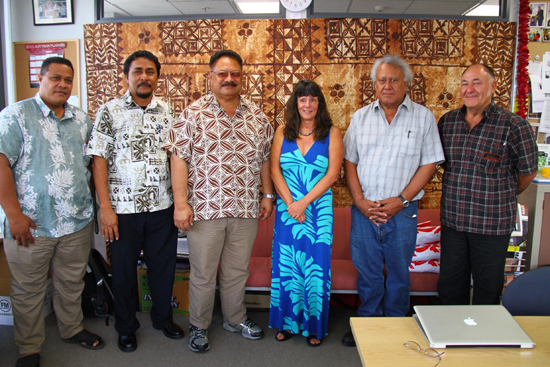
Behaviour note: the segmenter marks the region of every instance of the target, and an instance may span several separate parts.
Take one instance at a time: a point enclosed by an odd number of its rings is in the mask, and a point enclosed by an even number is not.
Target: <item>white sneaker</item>
[[[208,351],[210,347],[208,339],[208,333],[206,329],[201,329],[189,323],[189,349],[195,352],[201,353]]]
[[[263,337],[263,333],[262,329],[258,326],[249,318],[245,322],[234,325],[230,325],[224,321],[223,328],[228,331],[236,333],[240,332],[243,337],[249,339],[259,339]]]

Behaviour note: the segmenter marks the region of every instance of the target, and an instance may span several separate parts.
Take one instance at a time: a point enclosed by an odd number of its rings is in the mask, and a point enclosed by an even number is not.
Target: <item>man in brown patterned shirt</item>
[[[241,56],[230,50],[221,50],[210,58],[210,92],[186,108],[175,123],[163,146],[171,155],[172,184],[175,204],[174,222],[177,227],[187,232],[191,267],[189,291],[190,332],[189,347],[194,352],[206,352],[210,348],[207,331],[211,322],[218,266],[220,262],[219,281],[220,295],[224,320],[223,327],[228,331],[241,333],[246,339],[260,339],[264,332],[247,317],[244,301],[245,286],[249,273],[247,269],[257,229],[257,219],[265,221],[272,213],[273,187],[269,173],[270,151],[274,130],[262,111],[250,101],[240,97],[243,81]],[[260,181],[264,192],[261,203],[258,198]]]

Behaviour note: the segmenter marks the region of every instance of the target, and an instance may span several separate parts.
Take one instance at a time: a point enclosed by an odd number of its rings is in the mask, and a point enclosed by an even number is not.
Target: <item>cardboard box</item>
[[[189,315],[189,268],[184,268],[182,269],[176,269],[172,297],[172,306],[174,315]],[[140,304],[140,308],[142,312],[150,312],[152,306],[152,302],[147,275],[147,269],[143,267],[138,267],[138,281]]]
[[[0,325],[13,325],[13,317],[12,308],[11,304],[10,297],[6,296],[0,296]]]
[[[250,291],[245,293],[244,302],[248,310],[249,309],[270,309],[270,292],[262,292]]]

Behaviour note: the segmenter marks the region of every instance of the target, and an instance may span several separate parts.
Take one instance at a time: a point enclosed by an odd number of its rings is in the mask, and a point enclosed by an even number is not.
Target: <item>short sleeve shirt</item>
[[[87,153],[91,156],[98,156],[104,158],[108,161],[108,176],[109,196],[113,210],[119,214],[127,214],[158,211],[170,207],[173,203],[168,156],[161,146],[176,118],[172,108],[154,96],[148,106],[144,109],[134,102],[131,94],[128,92],[121,97],[113,99],[104,105],[98,110]]]
[[[23,213],[36,223],[38,230],[31,229],[32,236],[57,238],[79,231],[91,221],[94,215],[89,184],[91,174],[88,168],[90,160],[86,155],[86,149],[92,126],[92,122],[84,111],[66,103],[64,114],[60,121],[46,105],[38,93],[34,97],[11,105],[0,112],[0,153],[5,155],[10,163],[16,188],[17,197]],[[0,208],[0,232],[4,238],[12,238],[4,211]]]
[[[439,129],[446,159],[445,170],[442,183],[441,216],[441,224],[459,231],[491,235],[503,235],[510,234],[514,228],[517,209],[517,191],[518,175],[529,175],[537,171],[537,148],[535,136],[529,123],[510,111],[491,103],[483,113],[483,119],[470,131],[465,118],[465,107],[451,111],[440,118]]]
[[[436,123],[435,117],[429,109],[414,102],[406,95],[390,125],[378,100],[354,113],[349,127],[344,137],[345,159],[357,165],[357,171],[364,197],[369,200],[382,200],[400,195],[410,182],[419,167],[431,163],[442,163],[444,158]],[[423,195],[423,189],[412,200],[419,200]]]
[[[274,130],[264,113],[250,101],[242,98],[234,116],[230,118],[220,106],[211,92],[186,108],[178,118],[163,147],[172,154],[176,155],[188,163],[188,202],[194,213],[194,220],[207,220],[227,217],[250,218],[257,218],[259,213],[259,198],[260,172],[262,164],[269,160]]]

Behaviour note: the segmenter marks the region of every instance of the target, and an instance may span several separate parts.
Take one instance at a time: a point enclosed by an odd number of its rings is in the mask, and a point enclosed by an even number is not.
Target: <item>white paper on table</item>
[[[539,132],[548,133],[550,133],[550,99],[545,99],[540,121]]]
[[[544,93],[550,93],[550,54],[546,53],[543,55],[542,70],[542,89]]]
[[[527,70],[529,75],[537,75],[540,79],[541,74],[541,70],[542,70],[541,66],[541,62],[539,61],[530,60],[529,63]]]

